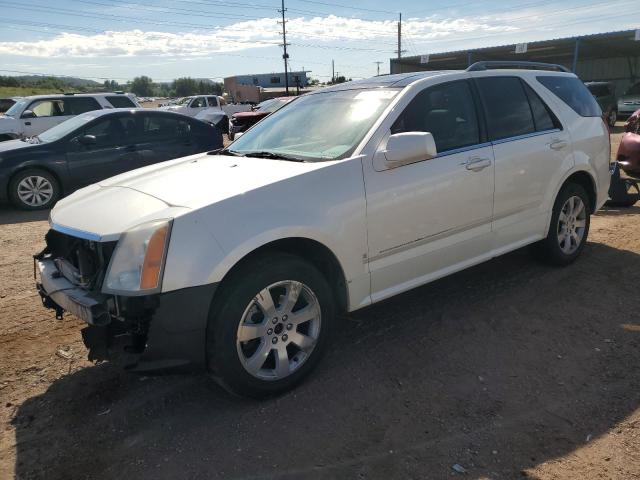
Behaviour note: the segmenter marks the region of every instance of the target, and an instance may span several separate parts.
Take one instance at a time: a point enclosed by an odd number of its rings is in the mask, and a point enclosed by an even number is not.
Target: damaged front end
[[[102,293],[106,272],[117,242],[101,242],[74,237],[51,229],[46,236],[46,248],[34,258],[34,275],[36,275],[36,286],[45,307],[55,310],[57,318],[61,319],[64,311],[71,313],[88,324],[82,331],[83,340],[89,351],[89,361],[111,360],[130,369],[136,366],[147,345],[151,320],[159,304],[159,295],[137,296],[131,297],[111,295]]]

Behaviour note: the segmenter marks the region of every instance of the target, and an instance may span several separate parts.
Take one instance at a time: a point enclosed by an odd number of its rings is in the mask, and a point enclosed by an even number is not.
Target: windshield
[[[188,103],[193,97],[186,97],[181,99],[180,99],[175,102],[175,105],[184,105]]]
[[[29,101],[28,99],[24,99],[17,102],[10,108],[5,112],[5,116],[15,117],[15,116],[19,115],[26,106]]]
[[[265,101],[255,106],[255,110],[264,111],[270,111],[269,109],[274,106],[278,103],[278,101],[274,99],[270,99],[270,100]]]
[[[38,139],[42,142],[48,143],[60,139],[82,126],[96,118],[96,116],[91,114],[81,114],[63,122],[53,127],[38,135]]]
[[[346,158],[351,155],[364,136],[398,92],[399,90],[370,89],[372,90],[357,90],[335,91],[302,96],[259,122],[232,144],[229,150],[235,153],[249,155],[253,152],[268,152],[295,157],[309,161],[335,160]]]
[[[630,87],[626,93],[630,95],[636,95],[640,94],[640,83],[637,83]]]

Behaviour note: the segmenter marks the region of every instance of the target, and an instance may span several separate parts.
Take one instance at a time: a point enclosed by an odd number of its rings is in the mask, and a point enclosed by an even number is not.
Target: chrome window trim
[[[102,237],[99,235],[94,233],[68,227],[54,223],[51,223],[51,228],[56,231],[74,237],[97,242],[101,241]]]
[[[467,146],[454,149],[448,150],[442,152],[438,152],[437,156],[435,158],[445,157],[446,156],[473,150],[482,148],[493,145],[491,142],[482,142],[484,143],[475,144]]]
[[[560,129],[554,128],[555,129],[544,130],[516,136],[504,138],[504,139],[495,140],[491,141],[491,144],[495,145],[528,138],[534,137],[556,132],[560,132]]]

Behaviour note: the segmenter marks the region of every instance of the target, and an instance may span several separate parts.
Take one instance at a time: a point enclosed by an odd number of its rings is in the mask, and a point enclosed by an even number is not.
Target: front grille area
[[[53,259],[59,271],[67,280],[84,289],[97,291],[101,289],[108,264],[117,242],[96,242],[67,235],[54,230],[49,230],[45,237],[47,246],[45,253]]]

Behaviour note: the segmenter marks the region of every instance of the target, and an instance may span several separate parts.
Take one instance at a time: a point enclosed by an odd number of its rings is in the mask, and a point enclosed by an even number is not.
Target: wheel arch
[[[585,170],[579,170],[572,173],[565,179],[556,195],[568,184],[573,183],[580,185],[588,195],[591,213],[595,212],[597,205],[597,198],[596,183],[592,175]]]
[[[247,263],[262,255],[272,252],[277,252],[293,254],[310,262],[325,276],[334,295],[339,311],[343,312],[348,309],[349,297],[345,273],[343,268],[333,251],[321,242],[305,237],[288,237],[268,242],[249,252],[233,264],[220,281],[220,285],[224,284],[226,279],[235,271]],[[214,295],[214,303],[216,299]]]

